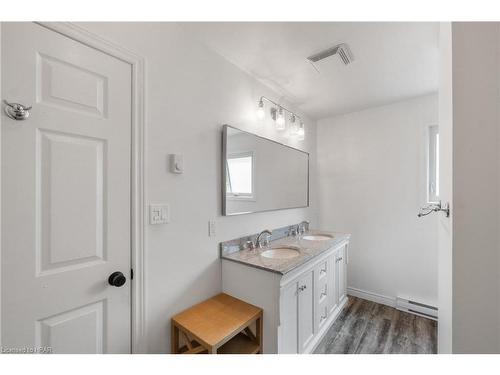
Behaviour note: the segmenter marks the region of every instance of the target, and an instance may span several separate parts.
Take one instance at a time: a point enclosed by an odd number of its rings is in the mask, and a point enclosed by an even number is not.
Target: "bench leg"
[[[171,354],[178,354],[179,352],[179,328],[173,323],[171,323]]]
[[[256,321],[256,339],[260,348],[258,353],[261,354],[263,354],[263,325],[262,312],[260,316]]]

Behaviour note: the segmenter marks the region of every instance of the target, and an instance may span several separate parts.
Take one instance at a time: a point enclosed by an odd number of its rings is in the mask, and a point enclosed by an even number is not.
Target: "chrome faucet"
[[[297,225],[297,231],[298,235],[300,235],[304,234],[306,230],[305,231],[305,226],[306,224],[309,228],[309,221],[303,221]]]
[[[272,235],[272,231],[266,229],[259,233],[255,242],[255,247],[262,248],[262,244],[261,237],[265,234],[267,234],[269,236],[270,236]],[[269,240],[268,238],[265,243],[268,244]]]

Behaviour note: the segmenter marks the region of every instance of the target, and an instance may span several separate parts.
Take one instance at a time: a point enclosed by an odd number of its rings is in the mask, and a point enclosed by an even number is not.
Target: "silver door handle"
[[[5,100],[4,99],[4,103],[7,105],[3,108],[7,116],[12,119],[18,121],[26,120],[30,115],[29,109],[30,111],[32,108],[32,106],[28,107],[18,103],[10,103]]]
[[[450,217],[450,210],[449,203],[447,203],[443,206],[440,200],[438,203],[432,203],[425,206],[421,208],[417,216],[420,217],[426,216],[434,212],[438,212],[441,211],[445,213],[446,217]]]

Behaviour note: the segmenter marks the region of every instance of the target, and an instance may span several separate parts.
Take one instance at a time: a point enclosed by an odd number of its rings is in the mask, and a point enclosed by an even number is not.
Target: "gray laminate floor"
[[[338,354],[359,353],[368,354],[372,353],[395,354],[399,353],[410,354],[437,353],[437,325],[435,321],[397,310],[390,307],[350,296],[348,302],[315,351],[320,354]]]

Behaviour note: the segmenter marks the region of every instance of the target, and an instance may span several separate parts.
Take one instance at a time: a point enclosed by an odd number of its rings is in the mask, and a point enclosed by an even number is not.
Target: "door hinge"
[[[134,272],[132,268],[130,271],[130,279],[133,280],[134,274]]]

